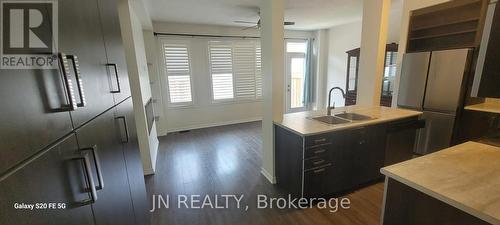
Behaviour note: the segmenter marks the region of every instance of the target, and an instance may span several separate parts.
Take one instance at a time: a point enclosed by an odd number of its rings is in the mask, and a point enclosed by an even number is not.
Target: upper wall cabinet
[[[500,20],[500,8],[497,3],[489,5],[483,35],[481,43],[477,65],[471,93],[473,97],[491,97],[500,98]]]
[[[121,34],[117,5],[117,0],[98,0],[99,7],[101,18],[101,22],[104,38],[107,61],[106,66],[107,70],[107,74],[110,78],[110,89],[114,96],[115,102],[117,104],[130,96],[130,87],[128,78],[127,67]]]
[[[411,12],[407,48],[407,52],[413,52],[430,51],[451,49],[473,47],[477,47],[480,43],[488,0],[462,0],[458,1],[452,1],[437,5],[417,10]]]

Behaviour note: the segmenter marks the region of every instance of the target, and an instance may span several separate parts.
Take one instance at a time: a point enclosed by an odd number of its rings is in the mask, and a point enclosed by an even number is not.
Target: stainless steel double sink
[[[337,114],[329,116],[322,116],[311,118],[313,119],[324,123],[331,124],[339,124],[350,123],[356,121],[361,121],[373,119],[372,117],[355,113],[340,113],[342,114]]]

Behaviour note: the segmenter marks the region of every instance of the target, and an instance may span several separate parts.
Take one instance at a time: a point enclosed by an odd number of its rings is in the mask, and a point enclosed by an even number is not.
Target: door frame
[[[289,53],[285,52],[285,105],[285,112],[288,113],[299,112],[308,110],[307,109],[307,105],[304,103],[305,104],[301,107],[293,108],[291,106],[291,62],[292,58],[302,58],[304,59],[304,63],[305,65],[307,59],[306,57],[306,53],[290,52]]]

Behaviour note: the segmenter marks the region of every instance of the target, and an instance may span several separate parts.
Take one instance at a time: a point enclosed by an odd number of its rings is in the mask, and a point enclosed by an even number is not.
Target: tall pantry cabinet
[[[63,74],[61,67],[57,70],[0,70],[0,149],[0,224],[4,224],[119,225],[141,225],[150,224],[142,166],[137,141],[132,102],[118,16],[116,0],[58,0],[59,51],[69,65],[77,65],[79,74]],[[64,81],[65,76],[70,76],[74,79],[79,75],[81,82],[80,88],[73,81],[74,97],[78,106],[74,109],[68,106],[71,97]],[[35,210],[23,209],[24,205],[35,204]]]

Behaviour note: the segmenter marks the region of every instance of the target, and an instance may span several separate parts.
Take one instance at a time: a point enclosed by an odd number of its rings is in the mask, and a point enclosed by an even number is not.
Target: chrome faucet
[[[335,109],[335,102],[334,102],[332,107],[330,107],[331,103],[331,95],[333,90],[336,89],[340,90],[342,94],[342,96],[345,100],[346,96],[346,95],[343,89],[339,87],[334,87],[330,89],[328,98],[327,113],[328,116],[331,116],[331,110],[334,109]]]

